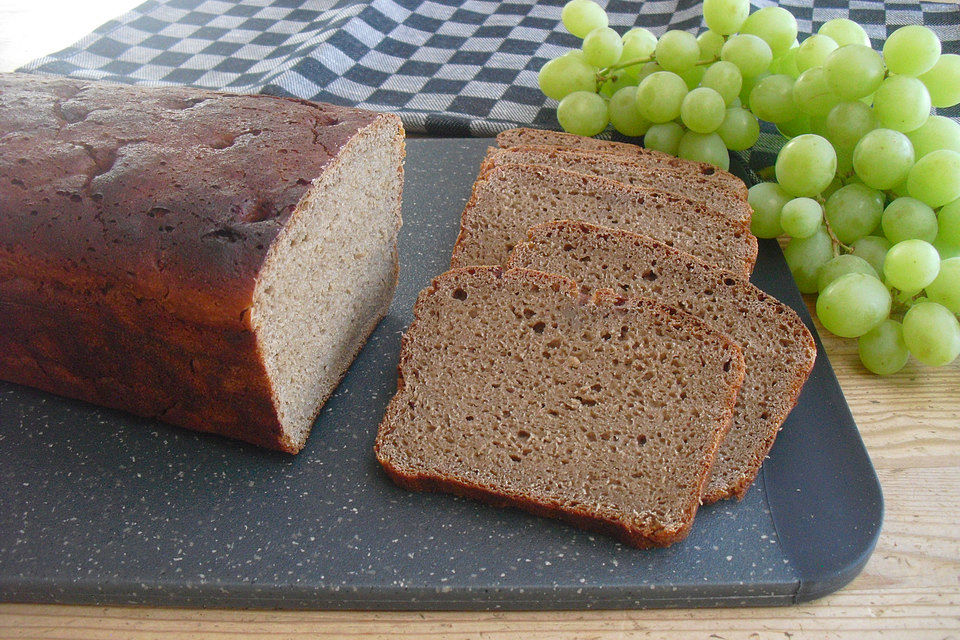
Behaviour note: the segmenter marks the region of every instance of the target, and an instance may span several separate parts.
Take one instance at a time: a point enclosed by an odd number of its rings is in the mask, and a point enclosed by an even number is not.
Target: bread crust
[[[525,269],[494,266],[472,266],[451,270],[434,278],[430,285],[421,292],[414,307],[414,321],[402,338],[398,376],[397,391],[388,406],[379,428],[374,448],[375,455],[388,476],[399,486],[416,491],[447,492],[501,507],[513,507],[541,516],[559,519],[579,527],[613,536],[625,544],[640,548],[668,546],[686,537],[692,525],[716,450],[730,426],[737,392],[743,380],[744,368],[742,353],[736,342],[694,316],[645,298],[625,298],[607,290],[599,291],[590,296],[582,296],[575,282],[563,276]],[[423,314],[427,299],[462,274],[484,273],[496,278],[522,278],[564,292],[580,306],[603,306],[627,309],[645,307],[653,308],[665,321],[682,322],[718,341],[731,356],[731,382],[723,399],[723,413],[717,424],[711,447],[699,461],[700,471],[697,490],[683,507],[684,517],[677,527],[661,526],[638,528],[623,520],[529,496],[468,483],[458,478],[418,472],[401,467],[385,453],[386,443],[395,429],[406,401],[404,369],[409,362],[412,351],[419,346],[409,338],[415,325],[428,320]]]
[[[356,136],[380,127],[395,127],[402,148],[402,128],[395,116],[292,99],[222,93],[185,88],[153,89],[24,74],[0,74],[0,291],[0,378],[5,380],[295,454],[301,446],[284,437],[249,313],[257,278],[274,243],[318,178],[333,167]]]

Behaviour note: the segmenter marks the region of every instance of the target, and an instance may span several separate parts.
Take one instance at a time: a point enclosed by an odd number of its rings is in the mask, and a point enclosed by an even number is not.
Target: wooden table
[[[817,326],[880,478],[886,502],[886,517],[877,548],[861,575],[844,589],[807,605],[781,608],[574,612],[465,613],[458,612],[420,613],[232,611],[0,604],[0,637],[5,638],[318,638],[486,638],[500,640],[538,636],[554,639],[611,638],[714,638],[728,640],[744,638],[854,638],[960,639],[960,362],[936,370],[911,363],[897,375],[885,378],[870,375],[859,365],[855,341],[835,338]],[[135,0],[80,2],[73,0],[0,0],[0,71],[10,71],[34,56],[66,46],[104,21],[138,4]]]

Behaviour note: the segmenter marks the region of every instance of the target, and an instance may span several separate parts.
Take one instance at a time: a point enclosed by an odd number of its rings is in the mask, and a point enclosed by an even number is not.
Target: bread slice
[[[545,166],[503,165],[484,171],[474,184],[473,193],[462,215],[460,233],[453,251],[451,266],[456,267],[475,265],[503,265],[514,245],[524,240],[528,228],[539,223],[572,218],[642,233],[695,255],[706,261],[746,276],[751,272],[757,253],[757,241],[745,225],[734,223],[711,209],[669,194],[631,187],[609,180]]]
[[[744,374],[740,350],[732,340],[692,316],[649,300],[626,300],[608,291],[580,299],[575,282],[555,275],[495,267],[473,267],[446,272],[421,293],[414,309],[414,321],[402,340],[397,393],[387,408],[375,445],[376,456],[392,479],[408,489],[446,491],[503,506],[513,506],[611,534],[634,546],[667,545],[684,537],[690,529],[716,448],[729,425],[736,394]]]
[[[719,184],[723,184],[741,194],[743,198],[747,198],[747,187],[740,179],[728,172],[710,164],[683,159],[658,151],[645,148],[636,144],[607,141],[562,132],[522,128],[517,128],[501,132],[496,138],[498,146],[505,149],[518,147],[543,146],[581,151],[602,152],[631,158],[637,162],[650,162],[677,168],[684,168],[692,173],[698,172],[705,176],[712,176]]]
[[[734,221],[743,224],[749,224],[753,212],[746,199],[747,189],[741,180],[710,165],[682,161],[664,154],[653,156],[629,156],[598,151],[586,151],[547,146],[526,146],[507,149],[490,148],[480,170],[503,164],[519,164],[546,165],[610,179],[631,186],[653,189],[682,197],[715,210]]]
[[[728,334],[742,346],[747,373],[736,403],[733,424],[719,451],[704,497],[706,503],[733,496],[741,499],[756,476],[782,424],[793,407],[815,360],[816,350],[812,336],[795,311],[734,274],[706,264],[689,255],[640,235],[578,222],[567,221],[540,225],[530,230],[529,241],[516,246],[508,264],[560,274],[578,281],[584,294],[602,288],[611,288],[624,295],[646,296],[687,311]]]

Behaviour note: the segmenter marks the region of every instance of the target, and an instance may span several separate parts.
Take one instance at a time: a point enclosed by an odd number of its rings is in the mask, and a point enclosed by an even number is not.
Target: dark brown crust
[[[679,158],[659,151],[648,149],[635,144],[601,140],[563,132],[525,128],[517,128],[501,132],[496,139],[499,147],[508,148],[525,146],[542,147],[558,147],[590,152],[609,153],[626,156],[654,158],[658,162],[671,166],[693,168],[706,175],[717,176],[719,184],[745,200],[749,194],[744,182],[729,172],[710,164]]]
[[[77,289],[123,288],[140,298],[156,300],[182,318],[237,327],[244,326],[243,313],[250,305],[255,277],[271,244],[305,192],[353,136],[381,116],[366,111],[263,96],[226,94],[183,88],[152,89],[28,74],[0,74],[0,272],[25,273]]]
[[[263,96],[243,96],[183,88],[151,89],[22,74],[0,74],[0,327],[0,378],[6,380],[294,454],[301,447],[282,432],[249,314],[257,276],[272,244],[313,182],[336,163],[343,149],[368,127],[393,126],[403,138],[398,118],[364,111]]]
[[[480,172],[472,187],[471,195],[467,202],[461,215],[461,227],[452,250],[451,261],[451,267],[455,266],[456,257],[462,251],[466,238],[464,223],[468,218],[468,214],[477,204],[484,183],[491,174],[498,171],[522,166],[532,173],[549,174],[557,171],[579,176],[588,182],[592,182],[604,188],[631,193],[649,193],[654,191],[637,187],[628,186],[618,182],[597,176],[581,174],[550,166],[530,165],[492,165],[482,166]],[[749,232],[749,226],[732,221],[721,214],[704,208],[703,215],[711,215],[742,230],[745,248],[742,277],[748,277],[752,271],[758,255],[759,247],[757,238]],[[670,194],[660,194],[665,197],[684,200]]]
[[[741,479],[734,485],[708,492],[709,480],[705,486],[702,498],[704,503],[712,503],[722,499],[734,497],[742,499],[758,474],[764,460],[774,443],[780,428],[797,402],[803,387],[814,365],[817,353],[816,344],[812,335],[792,308],[759,289],[738,275],[706,263],[686,253],[639,234],[619,229],[613,229],[580,221],[566,220],[535,225],[528,232],[528,237],[532,239],[541,233],[557,227],[576,227],[586,234],[596,234],[636,240],[657,245],[660,250],[696,265],[701,270],[715,273],[718,280],[728,277],[735,278],[748,288],[755,290],[757,298],[775,307],[782,322],[788,323],[800,330],[803,344],[796,344],[796,350],[806,355],[804,368],[790,371],[791,376],[785,403],[785,409],[774,415],[769,422],[772,428],[765,434],[764,445],[753,458],[751,466],[742,470]],[[527,262],[523,257],[528,250],[529,243],[520,243],[514,248],[507,266],[519,268]]]
[[[677,529],[657,528],[639,530],[627,523],[581,509],[572,509],[553,502],[536,501],[532,496],[494,491],[489,488],[465,483],[458,479],[411,473],[397,467],[382,452],[383,443],[394,429],[393,425],[400,411],[405,385],[403,369],[410,356],[410,350],[417,347],[408,340],[409,331],[402,337],[397,391],[387,408],[380,425],[374,449],[376,457],[389,477],[399,486],[416,491],[447,492],[501,507],[515,507],[539,516],[556,518],[582,528],[610,535],[626,544],[640,548],[668,546],[688,536],[700,501],[698,496],[707,481],[712,460],[723,437],[730,426],[737,392],[743,380],[744,368],[742,353],[738,345],[727,336],[687,313],[644,298],[627,299],[608,291],[599,291],[589,298],[582,297],[575,282],[562,276],[524,269],[505,269],[498,266],[475,266],[451,270],[437,277],[420,294],[414,308],[414,324],[424,321],[421,312],[424,300],[438,291],[446,280],[464,273],[488,272],[499,278],[521,278],[537,280],[542,286],[564,291],[581,305],[613,306],[626,309],[641,306],[649,306],[673,321],[696,325],[697,329],[723,344],[734,359],[732,376],[736,376],[724,400],[725,409],[710,450],[701,461],[701,470],[697,495],[692,495],[684,509],[686,518]]]

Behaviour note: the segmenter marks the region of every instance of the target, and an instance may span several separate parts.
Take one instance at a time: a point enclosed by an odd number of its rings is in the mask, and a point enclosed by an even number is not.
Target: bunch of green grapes
[[[795,41],[798,27],[793,15],[779,7],[764,8],[749,16],[749,0],[706,0],[703,8],[708,29],[698,36],[679,30],[666,31],[659,39],[646,29],[637,27],[621,35],[609,27],[606,12],[592,0],[573,0],[564,6],[561,19],[570,32],[584,39],[582,46],[546,63],[539,72],[539,85],[544,94],[559,101],[557,115],[560,125],[569,132],[592,137],[610,125],[625,136],[644,136],[644,145],[679,157],[712,163],[725,169],[729,167],[729,150],[745,150],[759,139],[759,118],[795,119],[797,111],[791,100],[783,100],[790,88],[774,81],[760,89],[760,102],[770,113],[747,108],[758,81]]]
[[[756,91],[777,77],[790,88],[797,115],[793,120],[775,122],[787,141],[779,152],[774,169],[776,181],[757,184],[749,192],[754,212],[751,229],[759,237],[789,236],[784,253],[799,288],[805,293],[818,293],[816,310],[823,327],[839,336],[857,338],[861,361],[872,373],[889,374],[902,369],[911,354],[922,363],[933,366],[947,365],[960,355],[960,141],[960,123],[931,113],[931,108],[960,104],[960,56],[942,53],[939,38],[926,27],[914,25],[900,28],[887,39],[881,53],[872,49],[863,28],[848,20],[832,20],[774,64],[779,73],[761,78],[751,95],[751,105],[762,112]]]
[[[802,293],[819,293],[816,311],[824,327],[838,336],[858,338],[861,361],[870,371],[885,375],[902,369],[911,354],[925,364],[941,367],[960,355],[960,123],[931,113],[931,109],[960,104],[960,56],[941,53],[941,42],[930,29],[913,25],[896,30],[877,53],[863,28],[849,19],[833,19],[799,44],[796,19],[785,9],[773,6],[750,13],[749,0],[703,0],[705,31],[698,36],[670,30],[658,39],[647,29],[635,28],[620,35],[610,28],[605,10],[590,0],[571,0],[561,12],[565,28],[584,40],[582,47],[546,63],[538,75],[542,92],[558,101],[557,118],[566,131],[592,137],[611,125],[626,136],[643,136],[645,147],[729,168],[729,150],[745,150],[757,142],[760,120],[773,123],[786,140],[771,171],[776,180],[751,187],[752,232],[761,238],[790,237],[783,253]]]

